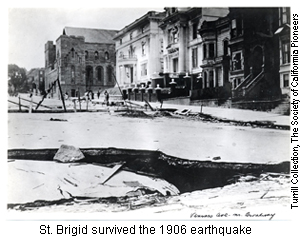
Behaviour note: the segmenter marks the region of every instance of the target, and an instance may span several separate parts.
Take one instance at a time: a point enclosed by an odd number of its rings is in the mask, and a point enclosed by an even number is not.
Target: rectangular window
[[[195,49],[192,49],[192,67],[195,68],[198,66],[198,53],[197,48],[193,48]]]
[[[282,43],[282,64],[290,63],[290,47],[289,42],[285,42],[287,41],[283,42]]]
[[[147,63],[145,63],[141,65],[141,76],[146,76],[147,74]]]
[[[203,58],[204,60],[207,56],[206,44],[204,44],[203,47]]]
[[[232,63],[232,68],[233,72],[235,70],[241,70],[242,68],[242,53],[240,52],[235,53],[233,54]]]
[[[173,72],[176,73],[177,73],[178,69],[178,58],[174,58],[173,61]]]
[[[213,71],[209,71],[209,87],[215,87],[213,86],[213,82],[214,72]]]
[[[196,23],[194,23],[192,27],[192,32],[193,30],[192,35],[192,39],[196,39],[197,38],[198,24]]]
[[[291,23],[290,22],[290,8],[286,7],[282,7],[281,9],[280,7],[280,25],[287,24]]]
[[[142,55],[145,55],[146,54],[145,47],[145,43],[143,43],[142,46]]]
[[[237,37],[241,35],[242,35],[243,31],[243,24],[242,19],[233,19],[231,22],[231,36],[232,38]]]
[[[178,42],[179,32],[178,27],[176,26],[171,29],[169,29],[168,34],[168,43],[171,44],[176,43]]]
[[[173,42],[172,29],[169,29],[168,32],[168,44],[171,44]]]
[[[283,77],[283,87],[289,87],[289,75],[288,74],[284,74]]]
[[[214,51],[214,43],[210,43],[209,46],[209,58],[213,58],[215,56]]]
[[[227,56],[228,54],[228,41],[227,40],[223,42],[223,52],[224,56]]]

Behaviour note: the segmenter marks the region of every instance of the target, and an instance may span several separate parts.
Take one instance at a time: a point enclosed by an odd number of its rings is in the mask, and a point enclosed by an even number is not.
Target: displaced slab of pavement
[[[154,192],[156,191],[164,195],[177,195],[179,192],[177,188],[164,180],[145,176],[126,171],[120,171],[112,177],[107,180],[107,175],[111,174],[111,168],[107,167],[90,164],[62,163],[51,161],[43,161],[17,160],[8,162],[8,182],[10,190],[8,194],[8,203],[12,204],[17,203],[26,203],[33,202],[37,200],[52,201],[79,197],[94,198],[117,197],[123,197],[135,194],[139,194],[137,190],[144,189]],[[130,184],[133,180],[135,184]]]
[[[163,103],[163,108],[176,109],[180,111],[187,109],[191,110],[191,112],[197,113],[201,112],[210,115],[214,117],[232,120],[241,121],[268,121],[276,123],[278,125],[284,125],[286,126],[290,125],[290,116],[281,115],[269,112],[258,111],[242,109],[231,108],[215,107],[202,106],[188,105],[181,105],[177,104]],[[159,110],[161,103],[157,102],[150,102],[151,106]],[[140,103],[139,101],[135,103]],[[133,102],[135,101],[130,101]]]

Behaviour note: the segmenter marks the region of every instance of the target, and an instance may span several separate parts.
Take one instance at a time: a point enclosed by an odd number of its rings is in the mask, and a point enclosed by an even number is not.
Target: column
[[[185,65],[186,58],[185,60],[187,50],[186,47],[186,41],[185,41],[187,36],[186,35],[185,30],[186,32],[186,27],[181,23],[179,27],[179,52],[178,65],[178,69],[179,73],[181,73],[185,72],[186,68],[185,70],[186,63]]]
[[[218,85],[217,80],[218,82],[217,75],[217,68],[214,68],[213,70],[214,74],[213,79],[213,86],[215,89]]]

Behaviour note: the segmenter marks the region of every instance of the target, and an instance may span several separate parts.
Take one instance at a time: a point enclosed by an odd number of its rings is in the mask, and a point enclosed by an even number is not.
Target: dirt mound
[[[173,116],[170,112],[166,111],[159,111],[155,112],[153,116],[156,117],[173,117]]]
[[[152,120],[152,117],[145,113],[146,112],[134,110],[130,110],[120,114],[120,116],[128,117],[139,118],[151,118]]]

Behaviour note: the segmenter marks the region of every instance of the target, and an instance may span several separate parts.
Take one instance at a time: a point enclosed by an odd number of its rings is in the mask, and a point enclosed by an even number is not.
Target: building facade
[[[166,17],[161,22],[160,26],[164,33],[164,78],[167,87],[171,83],[176,83],[176,87],[181,94],[189,94],[192,96],[194,88],[198,88],[200,76],[202,72],[201,62],[203,55],[202,39],[198,32],[201,26],[204,21],[213,21],[228,14],[228,8],[165,8],[166,12]]]
[[[274,34],[278,27],[278,8],[230,8],[230,13],[226,17],[210,22],[203,23],[199,32],[203,40],[203,52],[204,54],[201,67],[203,68],[202,77],[202,89],[198,90],[198,99],[214,98],[219,99],[231,99],[234,101],[260,99],[273,99],[278,98],[281,94],[279,82],[279,38]]]
[[[34,94],[39,95],[44,93],[45,91],[45,72],[44,68],[32,68],[27,74],[27,80],[30,88]]]
[[[146,14],[129,25],[120,30],[114,38],[116,45],[116,73],[119,85],[125,89],[129,89],[142,86],[147,87],[154,87],[160,83],[156,80],[163,71],[163,60],[162,56],[163,42],[163,38],[162,31],[159,27],[160,20],[164,17],[165,13],[162,13],[151,11]]]
[[[193,98],[198,99],[211,99],[209,98],[218,99],[226,99],[231,96],[231,85],[229,80],[230,64],[230,58],[231,52],[229,47],[230,33],[229,22],[230,22],[228,17],[224,17],[214,21],[204,21],[199,31],[202,38],[202,60],[200,65],[202,69],[201,77],[198,84],[195,88]]]
[[[48,41],[45,45],[45,87],[53,97],[60,97],[57,81],[55,80],[59,80],[63,94],[66,93],[73,97],[80,95],[82,96],[85,92],[90,91],[96,92],[101,88],[101,90],[115,86],[115,69],[116,65],[115,56],[115,45],[112,37],[118,32],[113,30],[79,28],[65,27],[62,34],[56,41],[55,46],[52,41]]]
[[[288,7],[283,7],[279,8],[279,27],[275,33],[279,38],[280,60],[280,85],[282,93],[286,95],[290,95],[290,82],[289,78],[290,74],[290,58],[291,54],[290,49],[290,8]]]

